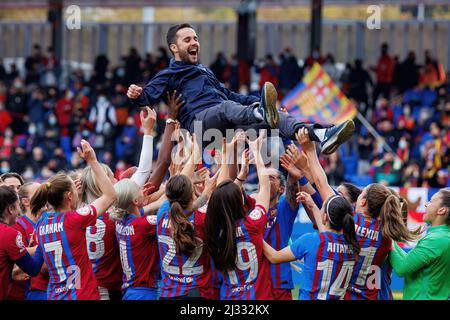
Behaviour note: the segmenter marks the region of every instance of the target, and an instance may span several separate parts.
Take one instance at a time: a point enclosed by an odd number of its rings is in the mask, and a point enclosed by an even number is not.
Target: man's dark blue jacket
[[[176,90],[177,94],[182,94],[182,98],[186,103],[180,108],[178,118],[182,127],[189,130],[190,124],[195,118],[195,114],[228,100],[234,101],[243,105],[249,105],[260,100],[255,96],[247,96],[235,93],[225,87],[215,76],[212,71],[200,64],[192,64],[171,59],[169,67],[159,72],[144,88],[142,93],[135,103],[142,106],[146,105],[150,106],[166,98],[166,92]]]

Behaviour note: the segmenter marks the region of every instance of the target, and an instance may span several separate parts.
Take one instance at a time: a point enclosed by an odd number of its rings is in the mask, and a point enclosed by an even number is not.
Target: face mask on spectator
[[[405,140],[400,140],[399,143],[399,148],[404,149],[406,148],[407,144]]]
[[[117,75],[120,77],[124,77],[125,76],[125,72],[124,68],[119,68],[117,71]]]
[[[2,167],[1,166],[0,171],[2,174],[10,171],[10,168],[8,167]]]
[[[30,126],[28,130],[29,134],[31,135],[35,135],[37,131],[37,128],[34,126]]]
[[[83,130],[82,133],[83,138],[85,138],[89,137],[90,132],[88,131],[90,130]]]
[[[50,117],[49,120],[49,124],[53,126],[56,125],[57,121],[58,120],[54,117]]]

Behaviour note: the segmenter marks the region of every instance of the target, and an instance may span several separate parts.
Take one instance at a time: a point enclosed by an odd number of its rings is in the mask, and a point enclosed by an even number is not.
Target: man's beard
[[[179,55],[181,60],[184,62],[190,62],[189,58],[189,54],[187,50],[183,51],[179,51]]]

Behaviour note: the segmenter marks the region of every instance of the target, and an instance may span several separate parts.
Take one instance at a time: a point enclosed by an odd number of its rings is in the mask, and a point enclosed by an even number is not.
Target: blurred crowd
[[[234,56],[229,59],[220,52],[210,67],[220,81],[232,90],[245,94],[258,92],[264,82],[270,81],[277,87],[280,99],[298,83],[314,62],[318,62],[349,98],[355,101],[359,110],[374,127],[390,148],[383,147],[383,142],[373,137],[367,128],[357,121],[357,131],[352,140],[329,158],[320,158],[332,186],[345,181],[365,185],[371,182],[379,182],[394,186],[443,188],[450,185],[449,173],[450,159],[450,74],[446,75],[441,63],[427,49],[423,62],[416,61],[416,53],[410,52],[404,60],[390,54],[388,45],[383,43],[377,64],[366,68],[360,59],[345,64],[344,70],[339,70],[332,54],[322,55],[316,48],[311,55],[299,60],[288,47],[277,57],[270,54],[250,65]],[[138,110],[129,103],[126,97],[126,90],[131,83],[144,84],[158,72],[168,66],[170,58],[165,48],[161,47],[156,53],[142,55],[133,47],[117,66],[111,66],[107,56],[101,55],[95,59],[92,75],[88,76],[80,70],[71,71],[66,86],[61,86],[61,66],[51,47],[45,53],[39,45],[34,45],[32,54],[25,60],[25,73],[20,73],[15,65],[9,66],[9,72],[0,62],[0,172],[19,172],[27,180],[46,180],[60,170],[79,169],[82,161],[75,150],[82,138],[87,139],[95,147],[99,160],[113,168],[117,177],[125,170],[138,162],[142,136]],[[158,117],[154,132],[155,140],[153,156],[156,160],[166,117],[166,106],[162,103],[157,107]],[[260,81],[250,81],[250,73],[256,74]]]

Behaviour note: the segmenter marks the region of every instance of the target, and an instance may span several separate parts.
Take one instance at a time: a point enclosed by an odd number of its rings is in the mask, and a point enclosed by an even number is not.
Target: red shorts
[[[275,300],[293,300],[292,295],[291,289],[284,289],[276,288],[272,288],[272,293],[274,301]]]

